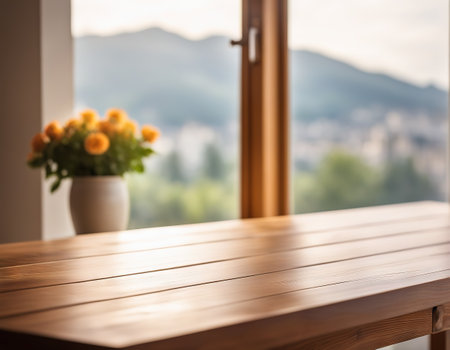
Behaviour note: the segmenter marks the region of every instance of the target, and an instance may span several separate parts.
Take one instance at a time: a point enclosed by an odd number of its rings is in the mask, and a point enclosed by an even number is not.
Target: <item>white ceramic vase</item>
[[[70,193],[70,207],[72,219],[76,233],[79,234],[101,232],[119,231],[127,228],[129,216],[129,198],[128,189],[125,180],[119,176],[88,176],[73,178]]]

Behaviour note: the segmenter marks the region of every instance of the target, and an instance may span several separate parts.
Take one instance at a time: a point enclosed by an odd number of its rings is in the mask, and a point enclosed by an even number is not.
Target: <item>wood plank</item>
[[[436,333],[431,335],[430,340],[430,350],[450,350],[450,331],[443,331],[445,332]]]
[[[232,349],[237,347],[252,349],[280,346],[324,334],[426,309],[439,302],[450,298],[450,270],[409,277],[403,273],[373,279],[352,281],[222,305],[220,301],[224,296],[220,289],[214,291],[214,295],[203,294],[192,288],[184,288],[180,290],[82,305],[3,319],[0,320],[0,328],[6,331],[16,331],[101,346],[143,348],[151,343],[152,349],[194,349],[201,346]],[[227,292],[231,294],[240,294],[248,291],[240,289]],[[260,285],[253,285],[253,289],[264,288]]]
[[[0,268],[0,304],[8,307],[0,321],[0,341],[13,338],[25,342],[44,341],[47,348],[61,348],[61,341],[69,341],[65,349],[87,343],[97,348],[170,349],[183,348],[241,348],[252,349],[283,346],[333,332],[338,332],[450,303],[450,265],[448,225],[436,227],[432,219],[447,221],[448,206],[437,205],[427,217],[419,206],[402,206],[403,212],[394,213],[400,206],[393,208],[384,218],[370,209],[314,216],[306,220],[301,216],[288,221],[284,218],[271,218],[248,225],[238,221],[238,229],[217,230],[218,241],[203,243],[200,238],[204,234],[193,232],[187,243],[177,242],[177,235],[183,236],[182,230],[174,229],[172,237],[157,238],[174,245],[137,252],[131,251],[114,253],[114,247],[138,243],[138,237],[116,242],[117,234],[101,234],[111,245],[112,255],[103,250],[100,255],[67,260],[62,253],[59,257],[63,260]],[[409,224],[411,232],[395,232],[393,225],[408,231],[407,222],[421,222],[422,228]],[[69,252],[79,250],[66,242],[59,245]],[[23,308],[9,308],[9,304],[24,304]],[[407,207],[417,212],[407,218]],[[358,232],[365,232],[366,237],[356,236]],[[432,204],[423,204],[423,208],[432,208]],[[31,246],[21,247],[31,252]]]
[[[298,343],[276,348],[279,350],[309,350],[313,349],[330,350],[346,350],[369,349],[375,349],[402,342],[415,338],[427,335],[431,333],[431,327],[432,309],[425,310],[384,320],[321,336],[305,340]]]
[[[0,292],[92,280],[153,271],[177,268],[181,267],[242,258],[298,249],[302,250],[302,254],[298,262],[299,267],[355,258],[434,245],[449,243],[450,239],[447,229],[434,231],[405,234],[330,245],[319,246],[301,249],[303,243],[301,236],[263,237],[256,237],[243,243],[243,241],[229,241],[190,246],[176,247],[158,250],[94,257],[90,257],[52,262],[0,268]]]
[[[71,240],[65,240],[42,242],[38,245],[24,246],[19,249],[10,249],[4,257],[0,257],[0,266],[7,267],[34,263],[65,260],[73,258],[97,256],[143,251],[190,245],[220,242],[231,240],[245,240],[257,238],[301,235],[302,248],[386,236],[438,229],[450,228],[450,217],[440,215],[417,220],[382,223],[362,227],[358,226],[350,228],[315,232],[303,232],[294,225],[283,230],[223,231],[212,232],[208,237],[203,234],[188,234],[178,237],[168,237],[164,236],[150,240],[117,242],[100,246],[84,246],[73,245]],[[79,241],[87,243],[83,240]]]
[[[161,235],[157,237],[150,237],[143,232],[141,240],[129,239],[117,240],[105,243],[106,237],[102,236],[101,242],[94,240],[89,236],[87,240],[77,240],[73,239],[25,244],[21,243],[19,247],[12,246],[0,258],[0,268],[4,267],[43,262],[56,261],[75,258],[135,252],[180,246],[201,244],[231,240],[250,239],[256,237],[291,235],[302,235],[302,239],[305,243],[305,247],[378,237],[418,231],[444,228],[450,226],[450,218],[446,215],[438,215],[404,221],[384,222],[371,225],[321,231],[302,231],[296,224],[286,222],[284,228],[271,229],[256,227],[248,227],[237,230],[218,230],[206,235],[202,232],[187,233],[181,236],[167,235]],[[108,234],[107,237],[116,238],[120,234]]]
[[[433,309],[433,333],[437,333],[445,331],[450,330],[450,303],[446,304],[443,304],[438,306]]]
[[[378,207],[346,210],[322,213],[305,214],[296,216],[278,217],[232,221],[136,230],[117,233],[105,233],[80,236],[67,239],[44,242],[39,241],[7,244],[0,245],[0,267],[51,261],[75,258],[163,248],[176,246],[254,237],[256,235],[278,235],[298,233],[316,233],[331,230],[335,231],[347,228],[354,232],[358,231],[358,226],[364,228],[360,234],[364,235],[365,230],[370,230],[372,225],[383,225],[383,230],[391,224],[399,229],[410,221],[417,222],[418,228],[427,229],[427,223],[431,224],[429,229],[448,225],[448,206],[442,203],[428,202],[420,202],[409,204],[391,205]],[[402,220],[409,220],[405,224]]]
[[[223,231],[214,231],[206,236],[202,233],[194,233],[176,237],[166,235],[151,239],[134,240],[123,242],[118,241],[113,243],[98,246],[97,242],[87,245],[88,242],[78,240],[77,242],[84,242],[82,246],[72,244],[72,240],[43,242],[39,245],[23,246],[19,249],[10,249],[0,259],[0,268],[4,267],[43,262],[65,260],[73,258],[118,254],[126,252],[134,252],[190,245],[201,244],[231,240],[251,239],[257,237],[292,235],[302,235],[303,247],[322,245],[378,237],[415,232],[422,230],[440,229],[450,227],[450,218],[446,215],[441,215],[406,221],[382,223],[361,227],[359,226],[345,229],[331,230],[315,232],[304,232],[294,225],[287,226],[283,229],[272,230],[262,229]],[[109,235],[115,237],[114,233]]]
[[[352,280],[407,271],[418,273],[430,272],[442,269],[450,268],[450,245],[424,248],[344,261],[323,265],[298,268],[299,251],[275,255],[269,259],[264,256],[188,267],[177,269],[106,279],[10,292],[0,293],[0,318],[17,314],[33,312],[85,303],[128,297],[195,286],[201,291],[200,285],[222,282],[221,286],[231,286],[227,288],[244,288],[247,284],[252,285],[258,283],[275,283],[278,292],[283,293],[299,289],[318,287],[322,285],[336,283],[346,280]],[[269,293],[273,288],[266,288],[257,293]],[[254,297],[261,297],[263,294],[259,294]]]

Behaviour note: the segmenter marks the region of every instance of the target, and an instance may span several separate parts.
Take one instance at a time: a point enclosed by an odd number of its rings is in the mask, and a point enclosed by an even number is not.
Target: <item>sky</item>
[[[435,84],[440,87],[448,88],[449,44],[449,0],[289,0],[289,48],[313,50],[350,63],[362,69],[377,72],[382,72],[421,85]],[[240,0],[72,0],[72,32],[76,37],[88,34],[109,35],[125,31],[130,32],[157,26],[194,40],[217,34],[237,39],[241,36],[241,11]]]

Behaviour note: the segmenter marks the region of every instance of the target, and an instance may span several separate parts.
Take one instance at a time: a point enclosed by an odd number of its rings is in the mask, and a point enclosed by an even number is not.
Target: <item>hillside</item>
[[[75,40],[75,73],[77,105],[92,106],[102,111],[111,106],[125,107],[130,114],[141,122],[153,122],[159,125],[178,126],[188,120],[219,126],[237,117],[239,110],[239,48],[230,48],[227,38],[216,36],[197,41],[192,41],[157,28],[151,28],[143,31],[104,37],[92,36],[81,37]],[[414,113],[423,113],[432,117],[445,117],[447,112],[447,92],[433,87],[420,87],[385,75],[366,72],[340,61],[313,52],[300,50],[291,52],[291,90],[292,112],[297,119],[332,118],[346,118],[357,109],[374,109],[381,111],[396,109]]]

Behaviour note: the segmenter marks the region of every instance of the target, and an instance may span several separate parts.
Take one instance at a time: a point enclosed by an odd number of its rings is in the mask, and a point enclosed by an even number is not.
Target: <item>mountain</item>
[[[295,117],[305,119],[321,117],[336,118],[344,118],[350,115],[354,110],[367,109],[377,110],[382,113],[391,110],[397,110],[407,113],[418,113],[436,117],[447,117],[447,92],[436,88],[432,86],[422,87],[396,79],[384,74],[366,72],[348,64],[313,52],[300,50],[291,52],[291,72],[292,110]]]
[[[112,106],[124,107],[138,121],[177,127],[188,120],[219,126],[230,120],[235,120],[239,112],[239,77],[240,49],[230,47],[228,38],[219,36],[193,41],[157,28],[152,28],[141,31],[102,37],[98,36],[86,36],[75,39],[75,70],[76,102],[78,106],[90,106],[102,111]],[[380,111],[399,110],[411,113],[420,113],[435,117],[445,117],[447,112],[447,92],[433,87],[420,87],[385,75],[366,72],[343,62],[309,51],[300,50],[291,52],[291,92],[292,114],[298,119],[331,118],[346,118],[358,109],[376,109]]]

